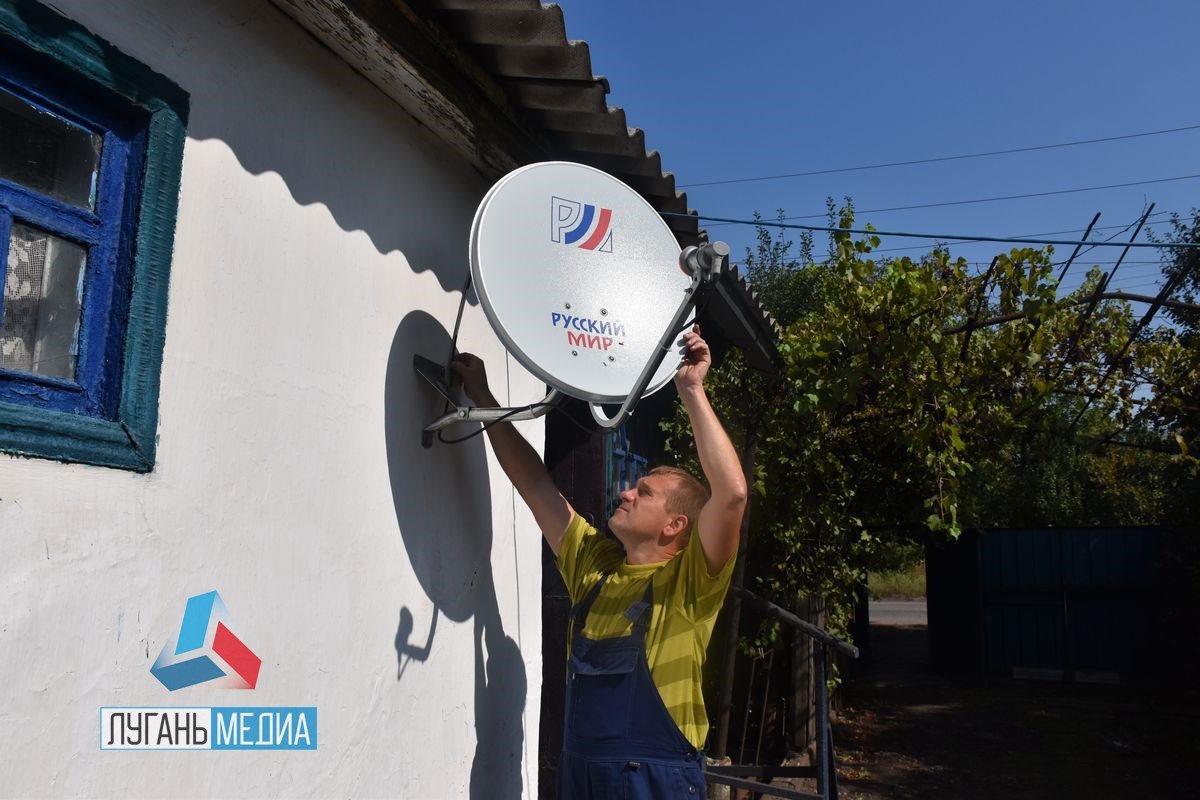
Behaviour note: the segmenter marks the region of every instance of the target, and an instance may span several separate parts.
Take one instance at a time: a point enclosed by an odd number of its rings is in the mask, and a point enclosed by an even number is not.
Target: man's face
[[[666,506],[667,496],[674,488],[673,479],[668,475],[646,475],[638,481],[635,486],[620,493],[621,504],[609,520],[609,527],[618,540],[628,547],[632,544],[646,540],[655,541],[677,515],[668,512]]]

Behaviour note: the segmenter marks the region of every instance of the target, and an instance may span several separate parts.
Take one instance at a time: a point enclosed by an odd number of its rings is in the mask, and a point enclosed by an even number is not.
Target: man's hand
[[[692,330],[685,333],[681,340],[683,348],[683,363],[677,371],[675,377],[676,386],[680,393],[689,388],[701,388],[712,362],[710,349],[706,341],[701,337],[699,324],[693,326]]]
[[[489,388],[484,360],[470,353],[463,353],[454,357],[450,364],[453,374],[452,388],[456,388],[461,385],[470,399],[479,407],[493,407],[498,405]]]

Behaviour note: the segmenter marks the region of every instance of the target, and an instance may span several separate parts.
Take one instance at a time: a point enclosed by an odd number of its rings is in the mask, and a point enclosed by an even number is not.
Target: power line
[[[660,216],[694,219],[698,221],[711,221],[723,224],[733,224],[805,230],[809,231],[928,239],[937,240],[952,240],[1051,245],[1064,245],[1115,246],[1135,248],[1200,249],[1200,243],[1170,243],[1060,240],[1025,237],[1008,237],[890,231],[816,226],[797,223],[770,222],[763,220],[744,220],[674,212],[660,211]]]
[[[1200,124],[1182,127],[1108,137],[1073,141],[1042,145],[983,152],[868,165],[779,174],[772,175],[681,184],[676,188],[684,188],[754,182],[860,171],[976,158],[1052,149],[1130,139],[1200,129]]]
[[[923,250],[928,249],[926,245],[899,247],[876,249],[872,251],[873,253],[906,251],[911,250]],[[1057,235],[1067,233],[1077,233],[1085,230],[1085,228],[1073,228],[1071,229],[1061,230],[1028,234],[1024,234],[1024,236],[1042,236]],[[1131,226],[1128,224],[1121,225],[1102,226],[1092,228],[1093,231],[1121,229],[1127,229]],[[1151,217],[1173,213],[1168,210],[1151,213]],[[954,244],[954,241],[947,241],[946,244]]]
[[[1162,288],[1163,282],[1141,283],[1127,283],[1119,281],[1115,281],[1114,286],[1117,291],[1123,290],[1141,293],[1150,290]]]
[[[1121,279],[1114,279],[1112,283],[1115,288],[1130,290],[1139,290],[1160,286],[1163,282],[1162,276],[1158,274],[1140,274]],[[991,262],[970,262],[970,265],[976,268],[975,276],[981,273],[980,268],[986,266]]]
[[[1120,263],[1124,265],[1161,265],[1163,261],[1155,260],[1137,260],[1133,261],[1127,260]],[[1091,261],[1084,259],[1079,259],[1080,263],[1086,264],[1090,266],[1097,266],[1114,265],[1117,261]],[[969,261],[965,263],[973,266],[978,265],[987,265],[991,261]],[[874,255],[880,252],[879,250],[872,250],[865,255]],[[1061,266],[1062,262],[1055,264],[1055,266]]]
[[[1168,277],[1161,273],[1135,273],[1135,274],[1124,276],[1120,279],[1114,279],[1112,283],[1116,284],[1145,286],[1163,282]]]
[[[867,214],[983,203],[1086,192],[1178,181],[1200,178],[1200,174],[1188,175],[1115,184],[1003,196],[911,205],[906,206],[856,210],[855,214]],[[783,217],[784,220],[811,219],[825,217],[830,212],[802,215],[791,215]],[[716,224],[729,224],[727,221]]]

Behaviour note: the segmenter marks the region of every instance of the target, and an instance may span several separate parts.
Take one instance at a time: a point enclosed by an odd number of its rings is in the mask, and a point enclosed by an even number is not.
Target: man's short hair
[[[650,470],[650,475],[667,475],[674,479],[674,490],[667,494],[665,506],[669,513],[686,515],[689,523],[689,529],[697,523],[700,512],[711,496],[710,490],[699,480],[686,470],[668,466],[661,466]]]

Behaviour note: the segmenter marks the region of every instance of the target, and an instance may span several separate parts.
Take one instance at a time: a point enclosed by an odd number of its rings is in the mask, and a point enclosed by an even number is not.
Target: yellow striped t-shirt
[[[653,611],[646,641],[647,657],[654,682],[667,710],[684,735],[695,747],[702,748],[708,733],[708,721],[702,694],[702,670],[713,627],[729,585],[735,558],[731,558],[718,574],[711,577],[694,526],[689,543],[669,561],[645,565],[629,565],[619,543],[602,535],[577,514],[569,523],[556,561],[574,603],[578,603],[605,573],[613,573],[595,600],[582,631],[587,638],[599,640],[631,635],[632,623],[623,613],[644,594],[648,579],[653,581]]]

